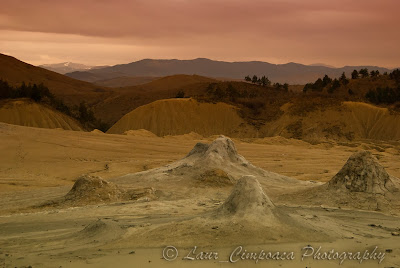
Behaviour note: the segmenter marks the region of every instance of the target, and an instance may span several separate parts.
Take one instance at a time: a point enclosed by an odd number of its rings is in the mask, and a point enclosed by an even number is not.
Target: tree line
[[[398,85],[397,88],[385,87],[386,88],[379,87],[376,89],[371,89],[367,92],[365,96],[367,100],[371,102],[371,103],[378,104],[384,103],[385,104],[392,104],[400,101],[400,85]]]
[[[258,75],[253,75],[251,78],[248,74],[245,78],[245,81],[250,82],[253,84],[256,84],[260,86],[267,87],[271,87],[271,86],[276,89],[281,90],[288,91],[289,89],[289,84],[287,83],[282,84],[278,83],[276,83],[272,84],[272,83],[269,79],[269,78],[264,75],[261,77],[256,76]]]
[[[335,79],[330,78],[327,74],[322,78],[323,79],[319,78],[313,83],[308,83],[304,86],[303,91],[304,92],[311,91],[315,91],[319,92],[323,91],[323,89],[327,88],[328,93],[332,93],[338,88],[342,85],[346,86],[349,82],[349,80],[346,76],[344,72],[343,72],[339,79],[335,78]],[[351,94],[353,93],[348,92]]]
[[[81,102],[78,107],[78,105],[76,105],[71,108],[65,104],[62,100],[55,97],[50,91],[43,83],[39,84],[27,84],[24,82],[19,86],[14,87],[8,84],[8,82],[0,79],[0,99],[7,99],[28,98],[38,103],[46,104],[63,113],[76,119],[83,124],[86,128],[96,128],[102,131],[106,131],[109,127],[108,125],[100,120],[95,118],[93,111],[89,108],[85,102]]]
[[[351,79],[373,78],[381,76],[387,76],[391,80],[395,80],[395,87],[379,87],[375,89],[369,89],[365,96],[365,99],[372,103],[377,104],[392,104],[400,101],[400,70],[396,69],[389,73],[386,72],[381,75],[378,70],[374,70],[369,72],[367,68],[363,68],[358,71],[354,69],[351,75]],[[318,78],[314,83],[309,83],[304,86],[303,92],[312,91],[322,92],[326,88],[328,93],[332,93],[338,88],[342,86],[346,86],[350,83],[344,72],[343,72],[339,79],[333,79],[326,75],[322,78]],[[354,94],[352,90],[348,88],[348,92],[350,95]]]
[[[388,104],[392,104],[398,102],[400,102],[400,70],[396,69],[389,74],[389,79],[394,80],[396,85],[393,89],[393,87],[379,87],[376,89],[371,89],[367,92],[365,96],[367,100],[375,104],[382,104],[380,103]]]
[[[366,78],[370,77],[373,78],[378,77],[382,74],[380,74],[379,70],[372,70],[370,73],[367,68],[363,68],[358,71],[357,70],[353,70],[353,71],[351,74],[351,78],[353,79]],[[387,75],[387,72],[386,72],[382,75]]]
[[[348,86],[350,79],[347,78],[345,72],[343,72],[339,79],[333,79],[326,75],[322,78],[318,78],[314,83],[308,83],[303,87],[303,92],[312,91],[322,92],[326,87],[328,93],[332,93],[338,88],[343,85],[344,86]],[[364,78],[376,78],[381,76],[379,70],[373,70],[369,72],[367,68],[363,68],[359,70],[353,70],[351,74],[351,78],[352,80]],[[386,72],[382,74],[385,76],[389,76],[389,78],[397,81],[397,83],[400,83],[400,71],[397,69],[389,74]],[[350,89],[347,91],[350,95],[354,92]]]

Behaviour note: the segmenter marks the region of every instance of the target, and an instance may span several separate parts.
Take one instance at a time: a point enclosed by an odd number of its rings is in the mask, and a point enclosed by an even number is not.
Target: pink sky
[[[260,60],[275,63],[297,62],[306,64],[323,63],[336,66],[353,65],[377,65],[387,67],[400,67],[400,52],[398,48],[400,41],[400,33],[398,29],[400,4],[400,0],[263,0],[145,0],[139,1],[109,0],[70,0],[66,1],[50,0],[0,0],[0,53],[8,54],[33,64],[52,63],[70,61],[94,65],[109,65],[134,61],[146,58],[168,58],[189,59],[204,57],[218,60],[233,61]]]

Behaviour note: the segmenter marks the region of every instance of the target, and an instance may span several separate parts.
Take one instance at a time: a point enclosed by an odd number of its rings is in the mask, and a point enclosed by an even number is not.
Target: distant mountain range
[[[202,58],[191,60],[178,60],[174,59],[168,60],[162,60],[146,59],[126,64],[122,64],[113,66],[72,72],[65,75],[82,81],[93,82],[121,77],[159,77],[180,74],[186,74],[190,75],[194,74],[208,77],[219,78],[243,79],[247,75],[255,75],[260,76],[265,75],[273,82],[296,84],[303,84],[314,81],[318,78],[326,74],[332,77],[338,77],[344,72],[349,76],[354,69],[366,68],[369,70],[378,70],[382,73],[392,71],[389,69],[376,66],[347,66],[340,68],[329,67],[321,64],[305,65],[296,63],[278,64],[257,61],[245,62],[230,62],[218,61]]]
[[[88,66],[83,64],[68,62],[62,62],[64,63],[48,64],[38,66],[61,74],[64,74],[77,71],[86,71],[98,68],[103,68],[106,66]]]
[[[329,65],[322,63],[315,63],[313,64],[309,64],[309,66],[321,66],[331,68],[337,68],[335,66]]]

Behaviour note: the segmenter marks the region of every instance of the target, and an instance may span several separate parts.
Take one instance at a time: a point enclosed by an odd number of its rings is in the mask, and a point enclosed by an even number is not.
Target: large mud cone
[[[117,201],[126,196],[126,192],[121,189],[116,185],[101,178],[96,176],[83,175],[76,181],[72,188],[65,197],[65,201],[84,202],[88,202],[111,201]]]
[[[209,164],[213,164],[217,165],[222,163],[227,162],[242,164],[249,164],[245,158],[238,154],[234,142],[229,138],[222,135],[220,137],[214,140],[211,144],[197,143],[193,149],[189,153],[185,158],[188,159],[194,159],[198,161],[204,162],[208,162]]]
[[[346,163],[342,168],[328,183],[328,188],[343,189],[353,192],[360,192],[378,194],[383,194],[387,192],[392,192],[396,190],[396,188],[392,180],[386,170],[381,166],[376,158],[368,151],[360,151],[350,156]]]
[[[128,174],[115,180],[120,185],[126,185],[129,187],[134,184],[144,186],[144,182],[158,189],[160,194],[163,190],[166,194],[162,198],[186,198],[195,194],[194,188],[213,188],[219,188],[233,186],[242,176],[251,175],[255,176],[267,190],[270,195],[275,197],[276,190],[301,187],[305,187],[308,183],[264,170],[253,165],[237,152],[234,142],[229,138],[224,136],[220,136],[209,144],[201,143],[197,143],[191,151],[183,158],[165,166],[132,174]],[[172,194],[171,189],[174,189]]]
[[[257,179],[253,176],[244,176],[240,178],[234,187],[230,195],[221,207],[216,211],[220,215],[227,216],[250,217],[262,218],[267,217],[273,217],[273,211],[275,206],[264,192],[260,184]]]

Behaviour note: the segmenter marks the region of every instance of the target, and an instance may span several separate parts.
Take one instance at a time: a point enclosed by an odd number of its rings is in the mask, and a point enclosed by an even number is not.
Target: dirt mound
[[[53,129],[58,128],[69,130],[83,131],[83,127],[74,119],[62,113],[50,108],[27,99],[19,99],[17,100],[6,100],[0,102],[0,122],[11,124],[34,127],[43,128],[49,128]]]
[[[72,188],[65,197],[65,201],[68,201],[80,203],[82,202],[87,203],[93,203],[104,202],[117,201],[121,199],[126,196],[126,191],[121,189],[113,183],[107,181],[99,177],[86,175],[83,175],[75,182]]]
[[[343,189],[353,192],[361,192],[378,194],[382,194],[386,192],[392,192],[395,190],[395,186],[386,170],[382,167],[376,158],[368,151],[360,151],[350,156],[346,163],[342,168],[328,183],[328,188]]]
[[[86,240],[91,240],[95,239],[98,242],[107,241],[111,241],[120,238],[126,231],[120,227],[116,221],[103,219],[99,219],[91,223],[86,226],[83,230],[79,231],[76,235],[76,239],[80,240],[82,239]]]
[[[201,135],[192,131],[193,132],[191,132],[187,134],[180,135],[176,135],[170,136],[172,135],[163,136],[166,138],[174,139],[185,140],[201,140],[205,138]]]
[[[394,213],[398,214],[400,206],[400,180],[389,175],[374,156],[369,151],[360,151],[351,155],[340,171],[328,182],[324,184],[294,192],[281,195],[276,202],[311,205],[335,207],[378,211]]]
[[[251,216],[258,217],[272,216],[275,206],[264,192],[260,184],[257,179],[253,176],[244,176],[239,179],[228,198],[224,203],[218,210],[218,214],[226,216],[227,215],[241,217],[247,217]]]
[[[200,103],[192,99],[169,99],[165,100],[160,100],[137,108],[123,117],[108,130],[107,133],[116,134],[121,134],[129,130],[145,129],[154,133],[158,136],[175,135],[181,135],[195,132],[205,137],[222,134],[235,137],[240,136],[255,136],[255,130],[244,121],[238,114],[236,108],[230,105],[223,103],[211,104],[213,103]]]
[[[128,130],[123,133],[125,135],[139,137],[158,137],[155,134],[147,130],[143,129],[139,129],[137,130]]]
[[[112,202],[124,200],[134,200],[145,199],[149,200],[157,198],[155,189],[151,187],[141,188],[128,189],[124,189],[111,182],[109,182],[99,177],[86,175],[83,175],[76,181],[72,188],[64,198],[66,202],[81,203],[87,204],[91,203]]]
[[[55,200],[49,201],[39,205],[33,206],[34,208],[55,207],[83,206],[93,204],[110,203],[114,202],[131,200],[138,201],[148,201],[157,199],[156,190],[151,187],[137,188],[139,187],[125,189],[113,183],[96,176],[84,175],[78,178],[69,192],[63,197]]]
[[[104,132],[98,129],[95,129],[91,131],[91,133],[100,134],[104,134]]]

